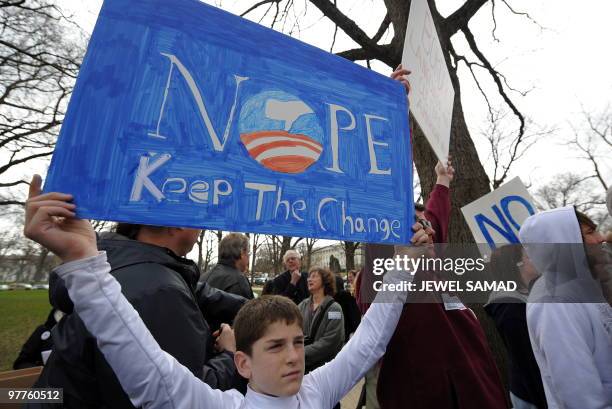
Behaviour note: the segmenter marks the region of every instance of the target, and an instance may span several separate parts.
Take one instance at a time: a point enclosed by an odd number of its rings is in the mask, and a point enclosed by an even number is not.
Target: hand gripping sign
[[[405,92],[399,83],[345,60],[281,34],[195,0],[105,0],[68,108],[44,190],[64,191],[74,194],[80,217],[158,225],[179,226],[385,243],[407,243],[413,221],[411,153]]]

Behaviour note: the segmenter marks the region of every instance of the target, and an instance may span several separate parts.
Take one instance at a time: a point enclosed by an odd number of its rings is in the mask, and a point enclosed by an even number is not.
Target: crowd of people
[[[33,178],[26,208],[25,235],[53,251],[64,262],[50,274],[50,311],[47,322],[31,336],[14,365],[21,367],[43,363],[39,349],[51,350],[35,387],[62,388],[65,408],[130,408],[134,407],[203,408],[339,408],[341,399],[364,379],[359,407],[390,409],[455,409],[540,408],[612,409],[612,255],[594,221],[570,206],[529,216],[520,229],[520,244],[495,249],[488,268],[509,274],[520,286],[514,291],[492,294],[484,310],[493,320],[507,351],[507,373],[501,374],[479,318],[457,296],[443,293],[408,294],[406,290],[374,292],[373,260],[379,258],[434,256],[431,245],[447,242],[451,210],[450,189],[455,173],[451,161],[435,165],[436,183],[424,205],[415,205],[416,221],[410,246],[366,245],[364,269],[348,273],[349,290],[341,277],[318,265],[303,271],[299,252],[290,249],[282,257],[286,270],[265,285],[261,296],[255,297],[245,273],[249,258],[249,238],[237,232],[226,235],[219,244],[218,264],[206,272],[199,272],[197,265],[185,257],[196,243],[200,230],[119,223],[114,232],[96,235],[88,221],[75,218],[75,206],[67,193],[40,193],[41,177]],[[434,271],[391,269],[383,275],[387,284],[444,279]],[[406,85],[407,70],[400,67],[391,76]],[[50,332],[44,345],[39,342],[41,331]],[[608,205],[612,213],[612,193],[608,194]],[[587,292],[588,300],[577,297]]]

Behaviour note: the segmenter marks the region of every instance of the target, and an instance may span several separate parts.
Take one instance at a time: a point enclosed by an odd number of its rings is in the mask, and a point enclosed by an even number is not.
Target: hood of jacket
[[[602,302],[603,298],[599,284],[593,278],[588,264],[579,224],[573,206],[568,206],[538,213],[527,218],[519,232],[519,238],[529,258],[541,275],[532,288],[529,298],[529,302]]]
[[[129,266],[148,263],[160,264],[178,273],[189,286],[194,293],[200,274],[198,267],[193,261],[179,256],[167,248],[140,242],[112,232],[105,232],[97,235],[98,248],[106,252],[108,261],[111,266],[111,272]],[[52,306],[66,313],[72,313],[73,305],[63,281],[56,274],[51,273],[49,283],[49,300]]]

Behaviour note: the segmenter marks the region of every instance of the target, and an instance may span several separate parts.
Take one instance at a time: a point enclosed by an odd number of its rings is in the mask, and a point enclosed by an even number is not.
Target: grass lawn
[[[16,358],[23,344],[37,326],[44,323],[51,308],[48,299],[48,291],[44,290],[16,290],[14,291],[0,291],[0,371],[11,370],[12,364]]]

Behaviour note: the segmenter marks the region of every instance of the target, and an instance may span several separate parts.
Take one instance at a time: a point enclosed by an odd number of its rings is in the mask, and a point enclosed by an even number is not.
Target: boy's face
[[[259,339],[253,344],[251,357],[241,351],[236,352],[235,360],[238,371],[243,377],[248,378],[250,387],[257,392],[274,396],[284,397],[297,394],[300,388],[304,374],[304,337],[302,328],[295,323],[288,325],[283,321],[279,321],[270,325],[263,337]]]

